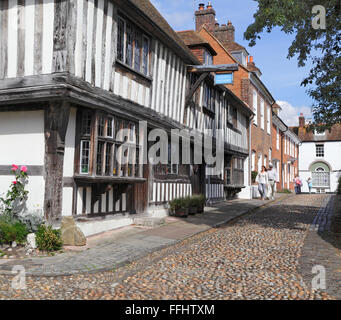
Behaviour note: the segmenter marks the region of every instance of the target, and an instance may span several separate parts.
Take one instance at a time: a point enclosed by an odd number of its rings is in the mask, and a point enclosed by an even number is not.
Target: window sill
[[[139,71],[138,71],[126,64],[118,60],[117,59],[115,64],[124,69],[133,73],[137,76],[146,80],[150,82],[153,80],[151,76],[148,76]]]

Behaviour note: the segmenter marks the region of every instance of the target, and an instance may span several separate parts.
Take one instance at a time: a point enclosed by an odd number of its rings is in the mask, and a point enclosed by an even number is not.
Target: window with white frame
[[[276,127],[276,146],[277,150],[279,150],[279,146],[280,138],[279,129],[280,128]]]
[[[284,136],[284,154],[286,154],[287,148],[287,138],[288,137]]]
[[[270,134],[271,134],[271,125],[269,124],[271,124],[270,120],[271,114],[270,110],[271,112],[269,105],[267,108],[267,133]]]
[[[272,150],[270,147],[269,152],[269,162],[273,161],[272,160]]]
[[[324,157],[324,145],[322,144],[317,144],[316,147],[316,157]]]
[[[258,172],[261,172],[262,162],[262,156],[261,152],[258,156]]]
[[[265,154],[263,161],[263,164],[266,168],[267,166],[267,157]]]
[[[258,106],[257,99],[258,101],[257,93],[254,89],[253,94],[253,109],[255,116],[254,114],[254,119],[253,121],[255,125],[258,125]]]
[[[265,121],[264,112],[265,106],[264,101],[265,100],[261,99],[260,104],[260,117],[261,125],[261,129],[264,129],[265,127]]]
[[[120,17],[119,16],[117,26],[117,60],[127,65],[135,70],[149,76],[149,60],[150,42],[149,38],[145,35],[132,23]]]

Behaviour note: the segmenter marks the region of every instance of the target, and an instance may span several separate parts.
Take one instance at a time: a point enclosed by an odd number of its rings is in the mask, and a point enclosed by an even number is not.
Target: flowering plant
[[[24,189],[28,181],[27,167],[25,166],[18,167],[18,166],[13,164],[11,170],[15,177],[15,180],[11,184],[5,198],[0,197],[0,203],[2,203],[4,207],[4,214],[10,215],[12,216],[16,216],[25,209],[26,203],[28,196],[28,191]]]

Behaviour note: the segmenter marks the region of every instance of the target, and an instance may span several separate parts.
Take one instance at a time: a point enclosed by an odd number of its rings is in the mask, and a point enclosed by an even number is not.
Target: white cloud
[[[306,119],[312,118],[311,107],[305,106],[294,106],[289,103],[290,102],[284,101],[278,101],[276,102],[282,109],[282,111],[280,111],[279,115],[286,125],[291,126],[298,126],[298,118],[300,114],[302,112]]]

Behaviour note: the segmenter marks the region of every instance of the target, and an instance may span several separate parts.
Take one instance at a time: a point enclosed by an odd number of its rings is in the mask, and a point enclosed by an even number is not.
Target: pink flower
[[[18,166],[14,164],[12,164],[12,168],[11,169],[12,171],[16,171],[18,168]]]
[[[15,185],[17,184],[17,181],[15,181],[11,182]]]
[[[25,166],[21,166],[21,170],[20,168],[21,171],[26,173],[27,171],[27,167]]]

